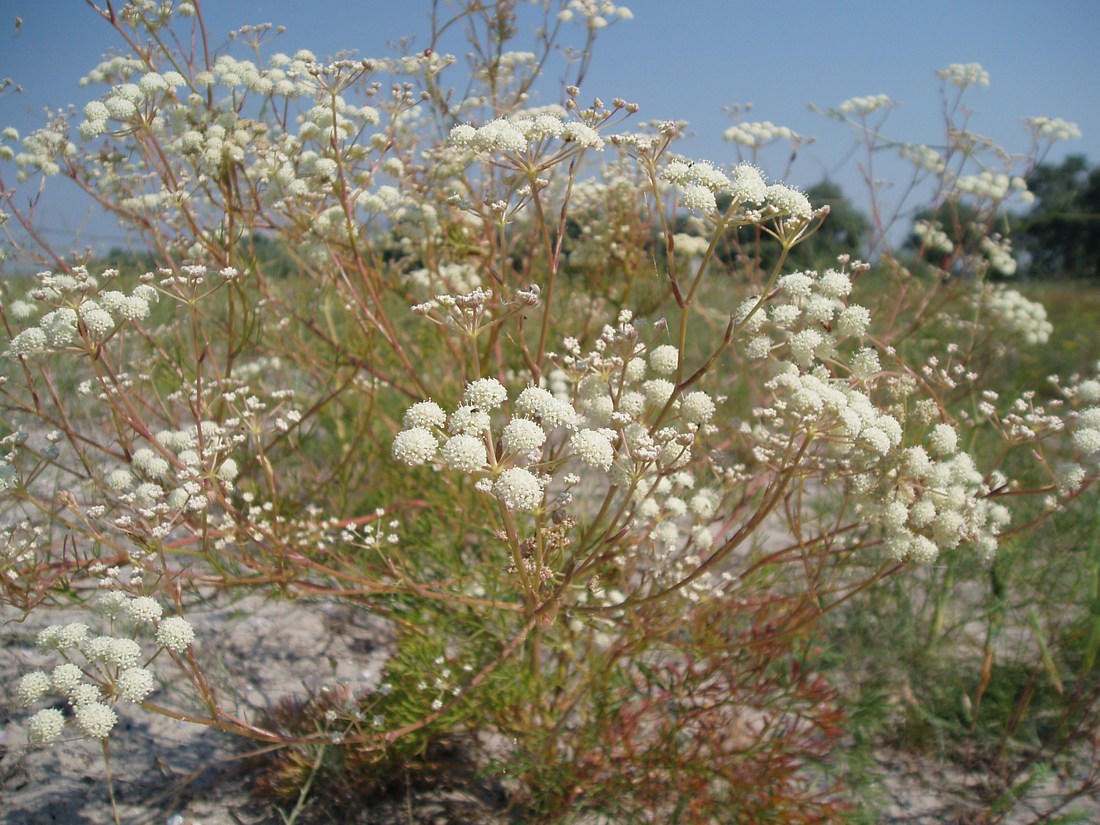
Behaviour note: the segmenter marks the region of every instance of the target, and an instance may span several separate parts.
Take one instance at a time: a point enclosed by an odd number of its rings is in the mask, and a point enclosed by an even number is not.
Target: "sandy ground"
[[[304,694],[330,684],[367,687],[375,685],[389,653],[390,629],[378,619],[344,608],[266,602],[252,596],[230,605],[187,613],[197,633],[196,647],[203,661],[214,661],[213,677],[230,691],[231,702],[242,712],[267,707],[284,696]],[[186,724],[137,709],[120,709],[119,727],[111,735],[112,772],[124,823],[220,824],[281,822],[276,812],[251,797],[248,778],[239,766],[240,740],[211,729]],[[105,765],[99,741],[71,740],[46,748],[27,748],[25,732],[19,723],[27,714],[16,702],[13,688],[20,675],[52,660],[42,659],[33,647],[37,630],[52,622],[77,620],[74,615],[46,612],[32,614],[32,623],[14,623],[14,612],[0,613],[4,644],[0,654],[0,679],[6,688],[0,696],[0,750],[0,821],[14,825],[45,823],[107,823],[112,821],[105,782]],[[166,706],[187,707],[169,684],[163,684],[151,699]]]
[[[375,685],[390,648],[391,631],[382,620],[342,607],[273,603],[250,597],[237,602],[187,614],[195,625],[203,661],[221,662],[223,683],[235,685],[235,703],[242,712],[267,706],[284,696],[314,691],[327,684],[368,687]],[[251,780],[239,761],[240,741],[213,730],[182,724],[144,711],[124,711],[111,737],[112,769],[122,821],[128,825],[274,825],[283,821],[277,809],[250,794]],[[70,740],[48,748],[27,748],[21,721],[27,714],[15,701],[14,686],[21,674],[48,662],[34,650],[34,636],[43,625],[76,617],[44,611],[25,624],[9,609],[0,609],[0,805],[0,821],[6,825],[99,825],[112,822],[102,751],[98,741]],[[884,823],[931,825],[988,821],[972,790],[986,781],[912,755],[881,751],[872,770],[881,780],[871,795]],[[390,825],[507,822],[484,790],[468,786],[421,788],[398,797],[365,800],[355,823]],[[1028,802],[1017,802],[1002,823],[1014,825],[1035,821],[1035,815],[1074,783],[1074,775],[1048,778]],[[1079,800],[1061,813],[1080,811],[1084,822],[1100,822],[1100,797]],[[169,706],[176,700],[171,684],[162,684],[154,700]],[[332,821],[306,808],[301,823]]]

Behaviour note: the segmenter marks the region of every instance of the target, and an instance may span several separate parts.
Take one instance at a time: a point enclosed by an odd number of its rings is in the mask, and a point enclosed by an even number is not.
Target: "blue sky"
[[[817,139],[802,151],[789,180],[807,187],[829,174],[861,205],[864,201],[853,160],[844,165],[852,137],[842,126],[808,110],[811,102],[827,108],[853,96],[886,93],[900,103],[889,119],[888,133],[907,141],[937,143],[943,136],[935,71],[951,63],[980,62],[991,75],[990,88],[973,90],[967,101],[977,111],[971,127],[1014,151],[1028,146],[1022,118],[1046,114],[1078,122],[1085,139],[1058,145],[1051,159],[1078,152],[1100,162],[1100,3],[1096,0],[929,0],[857,0],[761,2],[734,0],[626,0],[635,17],[602,30],[581,99],[622,97],[641,105],[640,119],[687,119],[692,135],[680,151],[723,164],[736,160],[735,148],[720,137],[731,122],[722,107],[736,103],[753,103],[749,120],[770,120]],[[15,125],[23,134],[41,121],[41,109],[73,103],[80,107],[101,90],[81,89],[76,82],[108,49],[118,45],[115,34],[79,0],[0,0],[0,77],[12,77],[25,92],[0,98],[0,126]],[[362,57],[392,54],[391,44],[408,34],[425,45],[430,0],[208,0],[202,5],[214,43],[225,43],[224,33],[245,23],[271,22],[288,27],[278,46],[287,52],[304,46],[323,56],[354,48]],[[113,227],[89,218],[62,188],[48,187],[42,222],[55,231],[83,230],[89,241],[103,243],[117,235]],[[556,99],[560,63],[543,78],[543,101]],[[775,175],[783,170],[786,151],[764,156],[765,171]]]

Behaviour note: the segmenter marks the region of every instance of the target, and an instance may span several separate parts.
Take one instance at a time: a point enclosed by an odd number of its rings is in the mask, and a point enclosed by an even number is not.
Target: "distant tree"
[[[1025,270],[1028,275],[1045,278],[1058,277],[1089,278],[1100,277],[1100,166],[1090,168],[1084,155],[1071,155],[1059,165],[1045,164],[1038,167],[1028,179],[1029,189],[1037,197],[1033,207],[1019,222],[1014,238],[1015,247],[1026,265]]]
[[[809,188],[806,193],[813,206],[829,205],[830,212],[822,227],[805,243],[795,248],[795,264],[809,268],[835,265],[837,256],[850,253],[853,257],[865,256],[871,224],[867,216],[852,204],[837,183],[826,179]]]
[[[158,265],[156,259],[152,253],[146,250],[117,247],[111,247],[106,254],[100,258],[90,262],[94,268],[113,268],[125,275],[139,275],[146,272],[155,271]]]

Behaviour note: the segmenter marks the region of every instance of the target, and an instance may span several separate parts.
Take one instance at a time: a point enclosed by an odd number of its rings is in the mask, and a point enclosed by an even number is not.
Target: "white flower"
[[[762,359],[767,357],[770,352],[774,342],[766,335],[753,337],[749,342],[746,348],[746,353],[750,359]]]
[[[933,541],[927,537],[918,535],[913,538],[908,547],[908,556],[914,561],[920,564],[929,564],[937,558],[939,554],[939,549]]]
[[[720,497],[717,492],[709,488],[705,488],[696,493],[689,502],[689,509],[700,518],[705,520],[713,517],[720,502]]]
[[[124,610],[129,600],[125,593],[113,590],[101,594],[96,602],[95,608],[97,612],[111,619],[117,618]],[[85,635],[87,632],[87,628],[85,628]]]
[[[1062,141],[1082,138],[1082,133],[1078,124],[1059,118],[1040,116],[1030,118],[1025,121],[1035,134],[1053,141]]]
[[[232,483],[236,478],[239,472],[238,466],[235,460],[227,457],[222,462],[218,467],[216,471],[217,477],[226,484]]]
[[[159,602],[152,598],[142,596],[130,600],[124,608],[128,619],[135,624],[154,624],[162,617],[163,609]]]
[[[610,467],[614,458],[614,450],[607,436],[597,430],[585,429],[577,432],[570,438],[569,445],[572,451],[586,464],[606,472]]]
[[[451,416],[448,423],[448,430],[453,434],[479,435],[490,429],[490,418],[488,413],[475,406],[465,405],[458,408]]]
[[[1076,448],[1082,453],[1086,455],[1091,455],[1100,451],[1100,429],[1086,428],[1082,428],[1073,433],[1073,442]]]
[[[812,361],[815,350],[824,342],[823,336],[816,329],[803,329],[791,338],[790,343],[791,357],[798,364],[804,367],[809,366]]]
[[[403,428],[408,429],[417,427],[429,429],[433,427],[442,429],[446,423],[446,414],[439,405],[431,401],[423,401],[412,405],[406,412],[403,419]]]
[[[716,408],[714,402],[706,392],[700,391],[694,391],[684,396],[682,400],[680,414],[684,421],[693,424],[706,424],[713,416]]]
[[[679,354],[678,349],[674,346],[666,344],[667,345],[661,345],[652,350],[649,355],[649,363],[654,372],[660,375],[671,375],[676,371]]]
[[[544,430],[536,422],[522,418],[513,418],[504,428],[502,435],[502,447],[507,454],[526,455],[540,448],[545,441],[546,436]]]
[[[893,101],[885,94],[862,96],[849,99],[843,102],[838,106],[838,110],[843,113],[852,113],[869,114],[882,108],[885,108],[893,105]]]
[[[122,671],[115,683],[114,687],[115,695],[122,700],[136,703],[140,703],[150,693],[154,690],[155,684],[153,674],[145,668],[133,667]]]
[[[448,137],[448,143],[453,146],[465,148],[473,145],[477,136],[477,130],[472,126],[468,124],[461,124],[452,128]]]
[[[481,439],[475,436],[464,434],[460,434],[449,438],[442,448],[441,456],[446,464],[451,468],[465,472],[473,472],[484,468],[487,460],[485,445]]]
[[[51,684],[53,691],[66,696],[70,695],[83,678],[83,673],[79,667],[72,663],[67,662],[55,667],[51,674]]]
[[[865,334],[871,320],[871,315],[868,309],[857,305],[853,305],[843,309],[837,319],[834,330],[839,337],[859,337]]]
[[[36,641],[37,647],[41,650],[54,650],[63,651],[71,649],[83,643],[88,637],[89,627],[82,623],[70,623],[64,626],[58,625],[49,626],[39,633]]]
[[[37,327],[31,327],[19,333],[10,341],[7,352],[12,357],[24,356],[44,350],[47,344],[47,337],[45,332]]]
[[[866,380],[881,370],[881,366],[877,351],[871,348],[864,348],[854,355],[850,364],[853,375],[860,380]]]
[[[92,301],[85,301],[79,308],[80,317],[94,340],[101,340],[115,327],[115,321],[108,312]]]
[[[94,738],[106,738],[117,722],[117,715],[111,708],[98,702],[92,702],[77,707],[75,713],[75,723],[84,735]]]
[[[889,451],[890,445],[890,440],[886,433],[876,427],[864,427],[860,433],[860,438],[875,452],[879,454],[885,454]]]
[[[133,466],[140,472],[151,478],[162,478],[168,474],[170,466],[167,460],[149,448],[140,448],[134,452],[132,459]]]
[[[661,521],[653,530],[651,534],[655,542],[669,546],[674,546],[678,544],[680,540],[680,531],[674,522],[670,521]]]
[[[703,550],[709,549],[713,544],[714,539],[713,535],[708,527],[704,525],[696,525],[691,532],[692,541],[696,548]]]
[[[50,690],[51,684],[49,676],[41,671],[34,671],[23,676],[17,687],[17,696],[21,705],[25,707],[30,705],[42,698]]]
[[[767,188],[767,203],[780,215],[804,219],[808,219],[813,215],[813,210],[809,201],[802,192],[782,184],[775,184]]]
[[[666,404],[674,391],[676,386],[671,382],[665,379],[650,379],[643,384],[643,388],[646,400],[651,404],[658,406],[662,406]]]
[[[603,149],[603,141],[595,130],[585,124],[574,121],[566,124],[562,132],[562,140],[574,142],[585,148]]]
[[[570,426],[575,425],[577,415],[570,402],[557,398],[547,390],[540,387],[531,386],[524,389],[517,398],[514,406],[516,414],[522,417],[532,417],[538,419],[546,430],[551,430],[561,425]]]
[[[434,459],[438,448],[438,443],[435,437],[428,429],[421,427],[414,427],[398,433],[393,443],[392,450],[393,457],[400,462],[413,466],[424,464]]]
[[[958,434],[950,424],[940,423],[934,426],[928,438],[928,443],[933,454],[939,456],[947,456],[956,452],[958,445]]]
[[[792,297],[797,298],[807,298],[811,295],[813,284],[813,279],[807,274],[802,272],[798,272],[782,276],[777,282],[778,288]]]
[[[69,694],[70,701],[73,706],[78,707],[89,704],[100,702],[103,697],[98,686],[86,683],[79,683],[73,687]]]
[[[849,294],[852,289],[852,285],[850,277],[845,273],[831,269],[825,272],[819,279],[817,286],[818,291],[827,298],[841,298]]]
[[[105,121],[109,116],[109,112],[106,106],[103,102],[97,100],[87,103],[84,109],[84,116],[87,121]]]
[[[980,64],[975,62],[966,64],[952,64],[936,73],[937,75],[949,83],[964,88],[971,85],[988,86],[990,80],[988,72],[984,70]]]
[[[87,645],[87,653],[90,658],[121,667],[129,667],[135,664],[141,653],[139,645],[133,639],[120,638],[104,635],[92,639]]]
[[[537,478],[528,470],[521,468],[511,468],[506,470],[498,477],[493,485],[493,492],[509,509],[521,511],[533,511],[539,507],[542,501],[542,488]]]
[[[181,652],[191,645],[195,638],[193,628],[187,620],[181,617],[175,616],[161,620],[156,635],[156,641],[161,645],[175,652]]]
[[[1095,403],[1100,400],[1100,380],[1093,379],[1089,379],[1080,382],[1076,388],[1076,396],[1084,402],[1091,404]]]
[[[487,377],[471,382],[466,388],[463,398],[465,404],[485,410],[495,409],[507,399],[507,392],[503,385],[495,378]]]
[[[120,120],[124,120],[135,114],[137,110],[133,102],[122,97],[118,96],[109,96],[104,104],[111,117]]]
[[[27,722],[28,738],[32,744],[48,744],[58,739],[63,731],[65,723],[65,717],[61,710],[54,708],[47,708],[39,711],[29,718]]]
[[[1085,470],[1081,465],[1074,463],[1067,463],[1058,467],[1057,472],[1057,478],[1059,487],[1059,491],[1063,494],[1067,494],[1075,492],[1080,489],[1086,478],[1086,474]]]
[[[697,184],[689,184],[682,189],[681,202],[686,209],[697,209],[707,213],[712,213],[716,211],[717,207],[714,193],[704,186]]]
[[[759,169],[749,163],[740,163],[733,171],[730,176],[730,190],[735,199],[748,204],[763,204],[767,198],[767,185]]]

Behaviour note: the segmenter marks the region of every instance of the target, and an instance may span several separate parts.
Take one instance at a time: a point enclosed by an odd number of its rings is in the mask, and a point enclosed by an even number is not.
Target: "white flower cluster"
[[[769,199],[770,190],[759,170],[753,165],[746,163],[739,164],[728,176],[707,162],[697,162],[678,159],[668,162],[661,173],[661,179],[677,186],[681,194],[681,204],[690,209],[697,209],[711,215],[717,208],[716,195],[726,195],[732,197],[738,204],[759,206]]]
[[[1054,327],[1047,319],[1045,307],[1040,303],[1027,298],[1017,291],[999,284],[985,287],[978,295],[978,300],[991,317],[991,323],[997,331],[1011,339],[1018,339],[1030,346],[1048,343]]]
[[[881,109],[893,107],[894,103],[887,94],[854,97],[844,101],[837,108],[839,112],[846,114],[858,114],[865,115],[870,114]]]
[[[639,481],[631,496],[633,528],[647,531],[652,545],[652,559],[656,563],[650,573],[656,582],[666,584],[687,579],[698,567],[704,554],[712,549],[714,542],[713,526],[718,516],[722,495],[717,489],[708,487],[698,489],[695,476],[689,472],[681,470],[661,475],[647,475]],[[694,602],[714,590],[714,579],[709,574],[695,579],[683,593]],[[613,601],[623,600],[621,595]]]
[[[152,636],[158,648],[182,654],[196,638],[191,625],[180,616],[164,617],[161,604],[148,596],[130,597],[118,591],[108,591],[101,595],[95,609],[114,627],[126,630],[126,635],[111,634],[93,635],[88,625],[77,622],[47,627],[38,634],[37,647],[41,653],[58,653],[66,660],[49,671],[36,670],[23,676],[17,686],[16,693],[21,705],[27,707],[49,696],[65,697],[72,710],[72,721],[81,735],[92,738],[107,738],[117,721],[115,707],[119,702],[140,703],[157,688],[153,672],[141,664],[142,649],[136,638],[142,635]],[[47,708],[34,713],[27,721],[29,739],[34,744],[47,744],[58,739],[64,732],[66,717],[59,708]],[[83,665],[76,664],[73,659],[82,659]]]
[[[755,297],[744,302],[735,317],[750,336],[747,349],[750,358],[760,359],[771,356],[788,358],[798,367],[809,368],[819,360],[835,357],[837,345],[846,339],[859,339],[867,333],[871,318],[869,309],[847,302],[852,287],[850,278],[844,271],[828,270],[822,274],[810,271],[789,274],[778,279],[776,292],[764,307]]]
[[[9,161],[13,159],[15,155],[14,149],[8,143],[14,143],[19,141],[19,133],[17,129],[9,126],[0,130],[0,161]],[[0,219],[0,225],[8,218],[4,217]]]
[[[15,315],[25,320],[33,316],[40,308],[49,310],[40,317],[35,325],[16,334],[9,343],[5,354],[11,357],[26,356],[41,352],[62,350],[71,346],[80,346],[80,335],[86,335],[90,345],[101,344],[120,323],[142,321],[150,314],[150,305],[158,300],[157,290],[149,284],[138,284],[129,295],[116,290],[98,291],[98,284],[83,267],[77,267],[71,274],[58,274],[47,271],[36,275],[36,285],[29,290],[27,299],[17,302]]]
[[[46,529],[41,525],[33,523],[26,518],[16,523],[4,525],[3,530],[4,534],[0,550],[0,575],[14,581],[20,579],[24,575],[20,568],[33,567],[37,559],[48,552],[49,543]],[[17,478],[16,470],[10,462],[10,453],[9,458],[0,462],[0,493],[12,486]],[[5,448],[8,443],[1,443]]]
[[[124,82],[113,86],[105,99],[92,101],[84,106],[84,119],[79,126],[80,135],[87,140],[108,133],[110,120],[125,124],[140,114],[144,105],[152,105],[159,101],[163,95],[187,84],[185,77],[173,70],[164,73],[150,72],[143,74],[138,82]]]
[[[943,231],[942,226],[938,222],[921,219],[914,222],[912,231],[915,237],[919,239],[921,248],[927,250],[947,255],[955,251],[955,244],[947,234]]]
[[[322,146],[328,141],[353,139],[365,125],[377,125],[381,119],[378,110],[371,106],[356,106],[349,103],[341,95],[327,95],[318,98],[317,104],[298,117],[299,127],[298,137],[303,140],[317,138]],[[315,172],[324,178],[332,178],[331,173],[327,173],[323,168]]]
[[[633,14],[627,6],[618,6],[610,0],[569,0],[568,5],[558,14],[558,19],[564,22],[572,21],[576,15],[580,15],[584,24],[589,28],[595,30],[604,28],[616,20],[633,20]]]
[[[769,121],[745,122],[736,124],[726,129],[723,135],[724,140],[756,149],[761,148],[775,141],[782,140],[802,143],[804,137],[785,126],[779,126]]]
[[[22,144],[24,151],[15,154],[18,181],[25,181],[38,171],[47,177],[59,174],[61,168],[59,160],[76,155],[76,148],[66,139],[64,122],[57,120],[43,128],[33,131],[23,138]]]
[[[443,263],[431,270],[423,268],[409,272],[407,276],[408,283],[421,294],[434,295],[441,293],[465,294],[482,287],[482,279],[477,270],[470,263]]]
[[[539,387],[527,387],[513,400],[511,417],[500,431],[501,455],[495,455],[491,413],[504,405],[508,398],[507,389],[496,378],[482,378],[468,384],[461,405],[449,415],[433,401],[418,402],[406,411],[403,422],[404,428],[395,438],[392,449],[394,459],[413,466],[439,462],[451,469],[475,476],[479,480],[478,488],[493,494],[511,510],[530,511],[540,508],[547,479],[526,467],[541,462],[541,450],[549,434],[561,427],[568,432],[577,430],[578,416],[571,405]],[[597,448],[586,442],[576,444],[578,457],[588,462],[600,460]]]
[[[798,190],[783,184],[772,184],[767,189],[767,204],[771,211],[778,217],[784,218],[789,217],[798,220],[808,221],[813,215],[813,207],[805,194]]]
[[[942,552],[964,543],[971,545],[981,559],[988,561],[995,555],[998,544],[997,534],[1011,521],[1007,508],[991,499],[990,492],[1004,483],[1003,477],[996,476],[987,482],[976,468],[972,457],[967,453],[957,451],[957,434],[948,424],[937,424],[926,437],[927,448],[919,445],[895,451],[873,465],[866,466],[850,480],[858,512],[883,531],[885,549],[894,558],[930,563]]]
[[[278,53],[271,56],[267,68],[260,67],[248,60],[241,60],[228,55],[219,55],[209,71],[199,73],[195,78],[197,86],[220,87],[231,90],[240,88],[263,95],[277,95],[283,97],[293,97],[317,92],[317,85],[312,79],[313,73],[319,66],[316,55],[308,49],[302,49],[291,55]]]
[[[985,87],[989,87],[990,76],[979,63],[960,64],[956,63],[936,72],[940,78],[953,85],[963,88],[975,85]]]
[[[904,143],[899,146],[899,155],[919,169],[930,171],[936,174],[942,174],[946,169],[946,164],[941,153],[932,147],[920,144]]]
[[[643,189],[637,180],[624,173],[622,167],[610,166],[603,169],[599,179],[579,180],[575,186],[570,208],[571,213],[579,228],[579,237],[567,239],[568,260],[571,266],[595,273],[623,266],[633,259],[640,258],[640,245],[631,242],[632,225],[623,221],[608,221],[607,215],[631,215]]]
[[[939,422],[924,435],[924,446],[905,447],[906,430],[924,426],[919,415],[908,417],[895,406],[883,408],[875,400],[884,388],[890,398],[915,392],[914,384],[896,381],[883,371],[875,349],[857,346],[871,319],[865,308],[845,303],[851,284],[846,274],[832,270],[824,274],[798,273],[782,277],[766,307],[757,307],[759,300],[748,300],[738,314],[751,337],[747,348],[751,358],[768,358],[770,379],[763,386],[773,394],[768,404],[753,411],[758,423],[750,430],[758,460],[775,464],[782,461],[794,437],[808,440],[801,467],[818,469],[827,477],[842,478],[862,519],[882,532],[886,549],[895,558],[931,562],[941,551],[969,542],[985,560],[991,557],[997,548],[996,534],[1008,521],[1007,509],[989,502],[990,486],[975,468],[973,458],[960,451],[955,428]],[[856,339],[856,349],[837,346],[846,338]]]
[[[522,82],[531,77],[538,68],[538,58],[533,52],[525,51],[508,51],[499,55],[491,67],[478,67],[478,78],[486,82],[492,82],[493,78],[498,85],[505,86],[518,82]]]
[[[1018,186],[1008,174],[988,171],[983,171],[976,175],[958,177],[954,182],[954,188],[959,193],[971,195],[980,198],[987,198],[994,201],[1001,201]]]
[[[132,529],[141,522],[153,538],[164,538],[180,520],[191,514],[209,511],[213,502],[232,489],[239,470],[237,462],[228,454],[246,440],[245,429],[258,429],[251,425],[245,426],[233,419],[223,426],[209,421],[180,430],[164,430],[155,434],[154,442],[143,446],[135,445],[129,464],[103,470],[102,484],[111,497],[113,525],[120,529]],[[140,559],[145,551],[135,547],[130,550],[131,559]]]
[[[979,249],[983,256],[988,260],[990,268],[995,272],[1003,276],[1011,276],[1016,273],[1017,263],[1012,254],[1011,242],[998,234],[983,236],[979,244]]]
[[[482,153],[495,152],[517,154],[526,152],[531,144],[536,145],[553,138],[585,148],[601,150],[605,144],[595,129],[579,121],[564,121],[561,115],[555,112],[527,113],[507,118],[499,118],[476,128],[468,124],[460,124],[451,130],[448,140],[449,145]]]
[[[1094,463],[1100,462],[1100,382],[1095,379],[1086,379],[1073,387],[1075,397],[1086,405],[1077,411],[1070,421],[1071,441],[1080,457],[1078,461],[1090,460]],[[1067,464],[1063,470],[1063,477],[1059,484],[1067,492],[1074,492],[1085,483],[1087,476],[1084,468],[1077,462]],[[1074,484],[1067,484],[1068,476],[1074,476],[1071,480]],[[1096,470],[1092,471],[1092,477],[1096,478]]]
[[[554,357],[562,367],[549,373],[547,387],[527,386],[508,404],[508,390],[495,378],[483,378],[468,384],[460,406],[449,414],[433,401],[417,402],[406,411],[402,429],[394,439],[392,450],[395,460],[411,465],[433,464],[473,475],[479,490],[492,493],[510,509],[527,511],[542,508],[551,477],[564,468],[567,489],[580,479],[569,468],[586,467],[604,477],[608,483],[630,490],[636,478],[674,471],[690,462],[697,432],[711,432],[717,403],[705,392],[696,389],[674,398],[676,386],[664,376],[675,374],[679,355],[675,348],[665,344],[653,350],[648,361],[629,313],[624,312],[618,326],[605,327],[593,351],[582,355],[578,341],[566,338],[564,354]],[[666,425],[651,433],[652,423],[660,417]],[[648,368],[659,377],[647,378]],[[565,492],[558,504],[569,502]]]
[[[1025,121],[1036,137],[1051,141],[1064,141],[1082,138],[1082,132],[1076,123],[1062,119],[1043,116],[1029,118]]]

